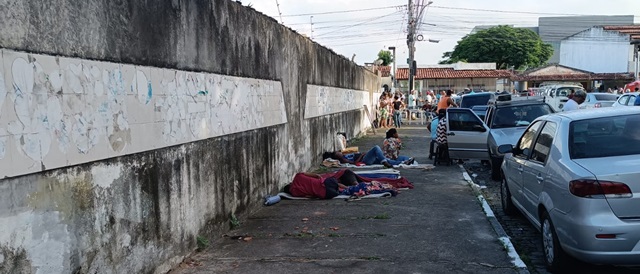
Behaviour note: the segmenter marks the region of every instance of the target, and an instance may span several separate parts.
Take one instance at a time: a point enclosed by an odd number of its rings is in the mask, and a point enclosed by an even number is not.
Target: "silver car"
[[[589,109],[592,108],[611,107],[618,99],[619,95],[607,93],[603,93],[591,92],[593,93],[588,93],[584,103],[582,103],[580,107]]]
[[[602,108],[559,113],[542,116],[534,121],[526,130],[515,146],[501,145],[499,151],[506,154],[502,167],[503,179],[501,186],[502,207],[506,214],[513,214],[518,208],[541,232],[541,238],[547,266],[551,271],[561,269],[568,255],[593,264],[636,265],[640,263],[640,108]]]

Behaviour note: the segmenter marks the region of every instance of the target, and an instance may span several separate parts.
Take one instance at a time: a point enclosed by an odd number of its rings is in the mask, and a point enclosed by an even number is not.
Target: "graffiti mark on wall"
[[[369,93],[365,91],[345,89],[331,87],[308,85],[307,89],[305,111],[305,119],[336,113],[353,110],[362,109],[364,104],[369,105]]]
[[[22,53],[0,49],[0,57],[3,64],[0,68],[0,177],[17,175],[133,153],[244,131],[286,123],[286,117],[281,83],[274,81],[253,79],[93,61]],[[12,161],[5,156],[9,155],[20,161]]]

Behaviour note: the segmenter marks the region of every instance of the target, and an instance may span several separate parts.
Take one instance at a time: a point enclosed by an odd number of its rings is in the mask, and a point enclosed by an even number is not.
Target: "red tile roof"
[[[612,31],[616,31],[620,33],[630,35],[631,39],[634,40],[639,40],[640,38],[640,25],[623,25],[621,26],[603,26],[604,31],[605,30]]]
[[[378,68],[381,73],[381,77],[390,77],[391,73],[391,67],[389,66],[379,66]]]
[[[509,78],[513,76],[512,72],[507,70],[493,70],[487,69],[465,70],[455,70],[452,68],[418,68],[415,79],[417,80],[426,79],[448,79],[471,78]],[[408,68],[401,68],[397,70],[397,80],[408,80]]]

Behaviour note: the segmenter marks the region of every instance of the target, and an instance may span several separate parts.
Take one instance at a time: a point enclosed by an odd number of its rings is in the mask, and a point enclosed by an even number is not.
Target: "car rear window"
[[[618,97],[617,95],[611,94],[595,94],[593,95],[597,101],[616,101]]]
[[[491,97],[491,93],[487,93],[483,94],[480,94],[466,95],[462,97],[461,106],[459,107],[464,108],[472,108],[473,106],[480,105],[487,105],[487,104]]]
[[[536,105],[528,105],[504,107],[501,107],[496,110],[495,115],[493,119],[491,128],[506,128],[524,126],[528,126],[532,121],[541,116],[548,114],[553,113],[550,107],[546,104],[538,104]]]
[[[570,156],[572,159],[593,158],[630,155],[640,154],[640,114],[617,116],[575,121],[570,124],[569,145]]]

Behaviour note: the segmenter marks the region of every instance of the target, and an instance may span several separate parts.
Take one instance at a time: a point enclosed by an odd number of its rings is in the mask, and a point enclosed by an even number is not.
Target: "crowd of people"
[[[431,90],[426,91],[423,96],[417,96],[414,89],[406,95],[399,91],[394,93],[388,89],[385,88],[378,101],[375,126],[379,128],[401,128],[403,123],[403,112],[408,119],[413,119],[410,115],[410,110],[421,110],[427,112],[432,112],[447,106],[457,106],[452,97],[452,90],[435,92]]]

